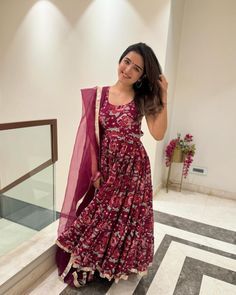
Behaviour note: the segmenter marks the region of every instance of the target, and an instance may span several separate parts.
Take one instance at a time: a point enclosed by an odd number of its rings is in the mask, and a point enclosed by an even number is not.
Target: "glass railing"
[[[56,120],[44,120],[40,121],[23,122],[6,124],[0,124],[0,237],[0,256],[5,254],[30,238],[39,231],[57,219],[57,215],[55,210],[54,175],[55,163],[57,160],[57,143]]]

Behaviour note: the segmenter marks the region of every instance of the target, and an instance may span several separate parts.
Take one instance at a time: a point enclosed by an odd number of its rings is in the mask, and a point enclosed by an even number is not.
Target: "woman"
[[[102,277],[117,281],[128,278],[129,274],[134,273],[145,274],[153,258],[153,247],[154,243],[153,232],[152,186],[149,159],[140,139],[142,135],[141,126],[141,120],[145,115],[150,133],[157,140],[163,139],[167,126],[167,83],[165,78],[161,73],[160,65],[152,49],[144,43],[138,43],[128,47],[122,55],[119,61],[117,82],[111,87],[103,87],[101,92],[96,88],[82,90],[83,106],[83,113],[73,153],[67,187],[66,195],[60,219],[59,236],[57,240],[58,249],[57,254],[57,262],[60,276],[70,285],[78,287],[85,284],[93,279],[95,271]]]

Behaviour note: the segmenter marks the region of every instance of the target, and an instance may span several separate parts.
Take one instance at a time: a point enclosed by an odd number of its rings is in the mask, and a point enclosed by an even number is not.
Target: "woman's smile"
[[[130,76],[123,72],[122,73],[123,77],[127,79],[130,79]]]

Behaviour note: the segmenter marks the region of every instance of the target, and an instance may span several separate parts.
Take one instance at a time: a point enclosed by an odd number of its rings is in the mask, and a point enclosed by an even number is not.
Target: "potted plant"
[[[193,136],[190,134],[186,134],[182,139],[180,133],[178,133],[176,138],[171,140],[167,146],[165,150],[165,163],[168,168],[170,166],[172,162],[183,162],[183,177],[186,178],[188,174],[190,166],[193,161],[193,158],[195,154],[195,145],[193,142]]]

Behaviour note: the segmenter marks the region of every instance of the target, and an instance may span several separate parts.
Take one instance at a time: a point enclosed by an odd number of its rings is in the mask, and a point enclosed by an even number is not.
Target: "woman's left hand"
[[[161,89],[161,97],[163,104],[166,104],[167,102],[167,95],[168,83],[164,75],[162,73],[159,77],[159,78],[158,82]]]
[[[99,189],[101,184],[101,178],[98,178],[97,180],[93,182],[94,187],[97,189]]]

